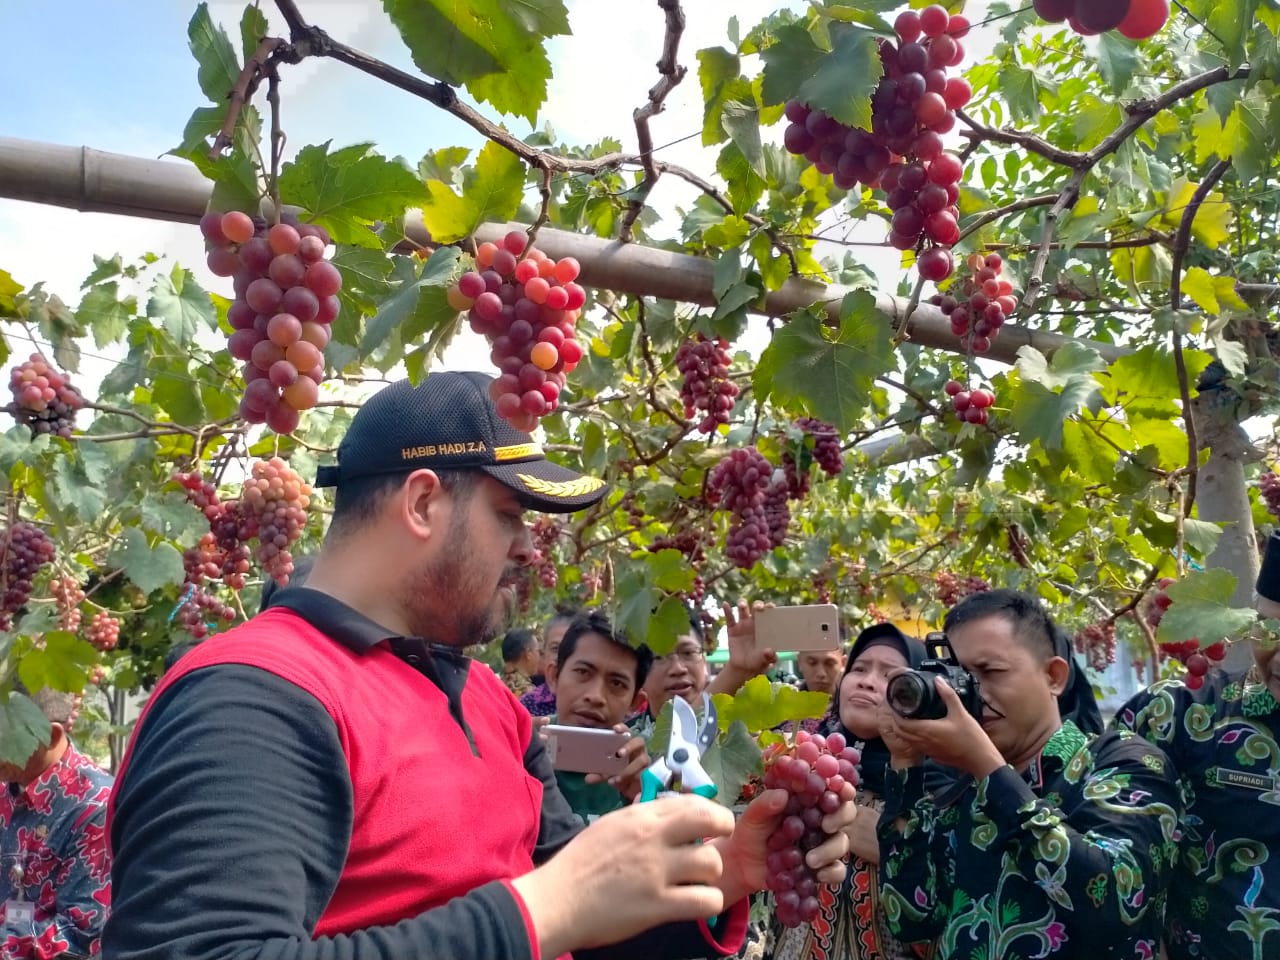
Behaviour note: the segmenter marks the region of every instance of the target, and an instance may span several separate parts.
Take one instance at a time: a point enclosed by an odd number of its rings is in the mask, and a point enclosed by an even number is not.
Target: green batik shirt
[[[950,960],[1030,960],[1043,957],[1150,959],[1157,955],[1164,901],[1174,854],[1180,792],[1171,766],[1162,752],[1133,734],[1112,732],[1090,740],[1069,720],[1054,734],[1023,776],[1007,765],[978,782],[968,776],[935,799],[925,796],[922,766],[889,773],[885,808],[879,822],[881,899],[891,933],[905,941],[939,940],[936,956]]]
[[[1243,677],[1212,670],[1199,690],[1190,690],[1179,680],[1162,681],[1136,696],[1118,712],[1114,725],[1137,732],[1165,751],[1182,779],[1185,812],[1180,823],[1179,857],[1170,888],[1165,930],[1169,960],[1262,960],[1280,955],[1280,708],[1264,686],[1244,684]]]

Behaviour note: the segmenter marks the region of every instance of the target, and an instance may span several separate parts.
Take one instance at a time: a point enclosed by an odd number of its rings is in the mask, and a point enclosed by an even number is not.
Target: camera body
[[[979,720],[983,714],[978,680],[960,665],[945,634],[941,632],[931,632],[924,641],[928,655],[919,668],[896,675],[890,681],[886,690],[886,701],[898,715],[908,719],[939,719],[947,715],[947,707],[935,687],[934,679],[939,676],[954,690],[970,715]]]

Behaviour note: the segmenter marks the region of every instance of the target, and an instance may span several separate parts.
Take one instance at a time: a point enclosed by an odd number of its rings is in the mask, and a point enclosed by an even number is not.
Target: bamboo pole
[[[12,138],[0,138],[0,196],[82,210],[196,223],[205,210],[213,185],[192,167],[180,161],[157,160]],[[583,284],[596,288],[710,306],[714,305],[713,260],[630,243],[546,228],[537,233],[539,246],[556,259],[572,255],[581,263]],[[838,318],[840,302],[850,288],[794,277],[750,309],[768,316],[783,316],[816,303],[824,303],[830,317]],[[916,308],[906,328],[910,342],[955,352],[964,352],[946,317],[936,308],[924,303]],[[1051,355],[1071,338],[1007,324],[985,358],[1011,364],[1024,344]],[[877,292],[876,305],[897,324],[908,306],[905,299]],[[418,210],[406,214],[406,235],[420,246],[431,242]],[[494,240],[510,229],[528,229],[526,223],[485,223],[476,232],[477,241]],[[1124,347],[1084,340],[1108,362],[1129,351]]]

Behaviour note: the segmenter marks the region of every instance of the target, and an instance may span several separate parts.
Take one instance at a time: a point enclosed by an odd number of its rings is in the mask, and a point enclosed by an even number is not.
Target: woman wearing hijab
[[[824,734],[840,732],[861,754],[857,802],[862,808],[851,832],[852,850],[847,878],[842,885],[819,887],[820,915],[812,922],[790,929],[774,923],[766,953],[774,960],[913,960],[927,954],[891,938],[878,902],[878,844],[876,830],[890,754],[878,731],[878,712],[883,701],[888,676],[905,667],[917,668],[926,655],[923,645],[891,624],[876,624],[862,631],[849,649],[843,675],[833,695],[832,705],[820,731]]]

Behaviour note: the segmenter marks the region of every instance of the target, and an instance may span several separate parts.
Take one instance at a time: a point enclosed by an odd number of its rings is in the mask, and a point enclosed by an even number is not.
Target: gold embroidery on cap
[[[493,453],[496,461],[501,462],[543,455],[542,447],[536,443],[521,444],[495,447]]]
[[[472,454],[484,454],[488,449],[485,443],[481,441],[467,441],[438,444],[430,444],[401,448],[401,454],[402,460],[411,460],[439,456],[456,456]]]
[[[522,473],[516,475],[530,491],[549,496],[560,498],[570,498],[586,495],[605,486],[604,481],[598,478],[585,476],[569,481],[550,481]]]

